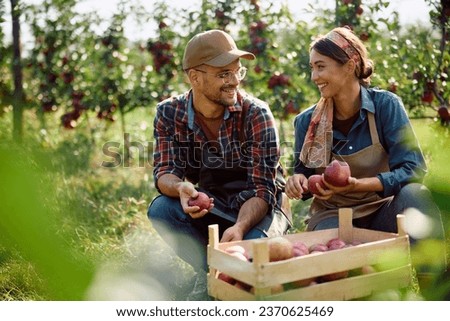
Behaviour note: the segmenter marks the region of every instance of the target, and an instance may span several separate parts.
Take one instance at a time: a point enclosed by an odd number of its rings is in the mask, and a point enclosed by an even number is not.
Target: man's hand
[[[304,194],[308,192],[308,181],[304,174],[294,174],[293,176],[289,177],[286,183],[285,192],[288,197],[292,199],[300,199],[304,196],[301,194]]]
[[[185,213],[189,215],[195,219],[200,218],[207,214],[214,206],[213,202],[213,198],[211,198],[211,204],[209,209],[205,209],[201,210],[199,206],[188,206],[188,202],[191,197],[196,198],[198,194],[198,192],[195,188],[193,184],[189,182],[179,182],[178,187],[180,202]]]
[[[222,242],[239,241],[243,239],[245,234],[257,224],[262,220],[267,213],[269,206],[266,201],[261,198],[255,196],[250,198],[244,202],[240,209],[236,223],[232,226],[225,230],[222,236],[221,241]]]
[[[244,233],[237,224],[234,225],[225,230],[220,241],[220,242],[224,242],[239,241],[243,239],[244,235]]]

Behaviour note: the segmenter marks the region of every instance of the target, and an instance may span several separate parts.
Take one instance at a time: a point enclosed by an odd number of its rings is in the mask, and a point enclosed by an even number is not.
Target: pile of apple
[[[308,247],[303,241],[291,241],[281,236],[268,238],[269,261],[274,262],[286,260],[293,258],[336,250],[358,245],[360,242],[345,243],[341,238],[334,238],[329,240],[325,243],[316,243]],[[350,271],[343,271],[317,277],[295,281],[287,284],[272,286],[272,294],[283,292],[285,289],[303,287],[320,283],[337,280],[348,277]],[[239,245],[233,245],[226,248],[225,252],[243,261],[252,261],[251,257],[244,247]],[[255,291],[251,286],[233,278],[222,272],[218,272],[218,278],[241,289],[251,292]],[[375,269],[371,266],[365,266],[355,272],[358,274],[367,274],[375,272]]]

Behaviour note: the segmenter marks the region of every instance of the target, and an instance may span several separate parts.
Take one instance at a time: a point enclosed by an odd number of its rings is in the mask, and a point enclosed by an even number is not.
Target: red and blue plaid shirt
[[[276,186],[275,182],[280,156],[279,140],[275,120],[268,106],[263,102],[253,97],[239,93],[237,104],[225,108],[224,119],[219,131],[218,140],[220,151],[215,154],[224,164],[245,158],[245,162],[241,162],[247,171],[247,190],[240,192],[237,197],[239,207],[248,199],[255,196],[264,199],[271,207],[276,205]],[[154,120],[154,137],[156,145],[154,147],[154,174],[155,184],[162,175],[170,173],[182,179],[189,178],[186,176],[192,165],[188,162],[191,142],[195,142],[196,146],[207,146],[207,138],[201,128],[195,120],[191,91],[184,94],[170,98],[158,104],[156,116]],[[245,157],[241,153],[242,148],[235,148],[240,140],[239,130],[245,128]],[[242,120],[242,107],[244,103],[248,104],[245,120]],[[200,161],[196,166],[204,166]],[[245,121],[244,127],[240,124]]]

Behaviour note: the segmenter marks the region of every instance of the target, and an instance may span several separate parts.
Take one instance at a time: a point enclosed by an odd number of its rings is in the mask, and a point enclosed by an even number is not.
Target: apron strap
[[[239,140],[241,145],[245,143],[245,137],[246,139],[245,130],[246,117],[248,110],[249,106],[249,102],[248,99],[244,99],[242,106],[241,122],[238,135],[239,135]]]
[[[376,126],[375,118],[373,113],[369,112],[367,112],[368,119],[370,132],[372,143],[372,145],[378,144],[379,142],[379,138]]]

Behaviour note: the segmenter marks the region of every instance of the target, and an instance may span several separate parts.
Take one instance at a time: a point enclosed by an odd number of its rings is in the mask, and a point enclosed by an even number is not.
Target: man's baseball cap
[[[240,58],[251,60],[255,59],[254,54],[244,51],[238,49],[235,42],[230,35],[220,30],[209,30],[195,35],[188,43],[185,49],[183,60],[183,69],[185,70],[204,64],[216,67],[222,67],[227,65]]]

